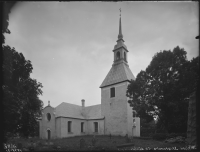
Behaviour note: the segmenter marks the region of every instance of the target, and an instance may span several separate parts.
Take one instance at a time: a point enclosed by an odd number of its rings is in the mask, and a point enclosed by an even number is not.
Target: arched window
[[[51,114],[49,113],[47,113],[47,120],[50,121],[51,119]]]
[[[126,62],[126,52],[124,52],[124,59]]]
[[[120,52],[117,52],[116,54],[116,58],[117,60],[120,59]]]

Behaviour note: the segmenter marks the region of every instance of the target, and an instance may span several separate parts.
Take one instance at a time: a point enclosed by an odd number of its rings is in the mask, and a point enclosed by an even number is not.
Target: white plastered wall
[[[101,120],[89,120],[87,121],[88,125],[88,130],[87,134],[92,135],[104,135],[104,120],[103,119]],[[94,132],[94,122],[98,122],[98,132],[96,132],[98,133]]]
[[[47,130],[50,130],[51,132],[51,139],[57,138],[56,137],[56,130],[55,125],[56,127],[55,122],[55,115],[54,108],[50,107],[52,106],[49,106],[45,107],[42,111],[42,119],[40,121],[40,138],[44,139],[48,139]],[[49,122],[47,119],[47,113],[50,113],[51,114],[51,118]]]
[[[134,126],[136,127],[133,127],[133,135],[131,136],[140,137],[140,118],[138,117],[133,118],[135,119],[135,125]]]
[[[102,115],[105,116],[105,134],[110,135],[108,134],[117,135],[121,135],[123,136],[127,134],[127,116],[128,118],[127,111],[127,99],[126,94],[127,86],[127,82],[123,82],[118,84],[106,87],[101,89],[101,101]],[[115,87],[115,96],[114,98],[110,98],[110,88],[113,88],[111,87]]]
[[[69,118],[62,117],[61,120],[61,138],[63,138],[77,136],[83,135],[87,132],[81,133],[81,122],[84,122],[84,125],[85,129],[84,127],[85,131],[87,128],[87,124],[86,120],[77,119]],[[68,132],[68,121],[69,121],[73,122],[71,124],[71,132]]]

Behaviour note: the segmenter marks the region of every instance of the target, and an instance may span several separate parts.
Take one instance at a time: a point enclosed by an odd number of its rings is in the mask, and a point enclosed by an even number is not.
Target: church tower
[[[105,126],[104,131],[106,135],[112,134],[113,135],[120,135],[124,136],[124,135],[128,134],[128,136],[133,136],[134,133],[136,136],[140,136],[137,132],[139,132],[139,130],[136,131],[136,126],[134,130],[133,128],[135,119],[134,121],[132,110],[128,102],[128,98],[126,95],[127,88],[130,81],[132,79],[134,80],[135,78],[130,69],[128,63],[128,52],[129,52],[125,44],[124,43],[122,31],[121,19],[121,15],[120,13],[119,26],[119,31],[117,43],[114,47],[113,51],[114,57],[114,61],[111,68],[109,72],[102,83],[100,87],[101,89],[101,112],[104,117],[105,115]]]

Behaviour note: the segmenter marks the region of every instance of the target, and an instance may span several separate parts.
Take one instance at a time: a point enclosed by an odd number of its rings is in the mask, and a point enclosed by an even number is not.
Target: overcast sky
[[[173,50],[177,45],[187,51],[188,61],[194,57],[198,56],[198,42],[195,38],[199,33],[199,23],[198,2],[19,2],[11,11],[9,18],[9,29],[12,33],[5,35],[7,44],[15,48],[17,52],[22,52],[26,59],[31,61],[33,68],[33,72],[30,76],[43,84],[43,94],[40,98],[46,107],[49,99],[52,106],[55,107],[61,103],[66,102],[81,105],[81,99],[85,99],[87,106],[93,105],[101,103],[101,90],[99,87],[109,71],[113,62],[113,50],[116,43],[119,30],[119,7],[122,11],[122,31],[126,45],[128,49],[128,62],[131,70],[135,77],[141,70],[145,70],[151,61],[154,54],[162,50]]]

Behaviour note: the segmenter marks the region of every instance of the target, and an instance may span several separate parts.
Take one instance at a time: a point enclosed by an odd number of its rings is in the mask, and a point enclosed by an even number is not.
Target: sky
[[[172,50],[177,46],[184,48],[187,53],[188,60],[198,56],[199,42],[195,37],[199,34],[199,16],[198,2],[18,2],[13,8],[9,16],[9,24],[8,28],[12,34],[5,34],[5,41],[7,45],[14,47],[17,52],[22,52],[26,59],[31,61],[33,68],[31,78],[35,79],[43,85],[43,95],[38,96],[44,102],[44,107],[48,105],[48,101],[50,101],[51,106],[55,107],[64,102],[81,105],[81,100],[85,99],[85,106],[101,104],[101,90],[99,87],[105,78],[112,66],[114,57],[113,53],[114,45],[116,45],[117,38],[119,31],[119,10],[121,7],[122,32],[125,43],[129,52],[127,56],[129,67],[135,77],[141,70],[145,70],[156,53],[165,50]]]

